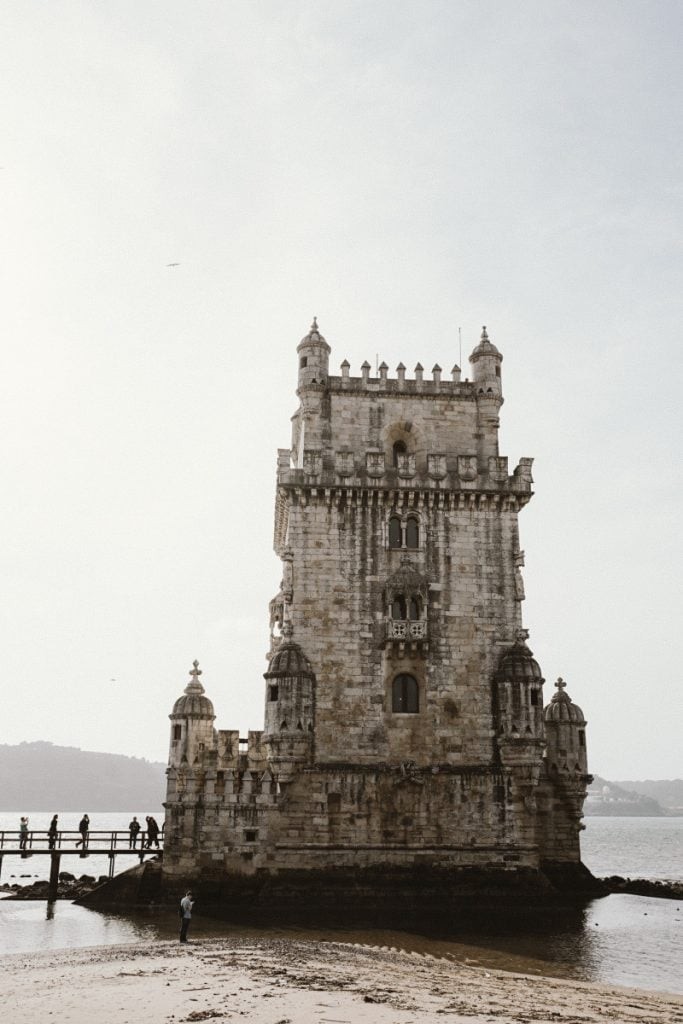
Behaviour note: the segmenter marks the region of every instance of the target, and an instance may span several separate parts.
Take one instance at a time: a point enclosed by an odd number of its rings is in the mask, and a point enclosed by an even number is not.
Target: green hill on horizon
[[[86,751],[79,748],[58,746],[46,741],[36,741],[10,745],[0,744],[0,811],[82,811],[85,807],[92,811],[128,811],[139,807],[161,808],[166,792],[165,764],[123,755]]]

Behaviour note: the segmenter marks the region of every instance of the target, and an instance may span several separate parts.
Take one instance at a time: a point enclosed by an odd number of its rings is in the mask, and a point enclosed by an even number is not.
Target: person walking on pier
[[[52,818],[47,834],[48,836],[48,846],[50,850],[55,850],[58,830],[58,816],[56,813]]]
[[[188,890],[180,903],[180,914],[181,920],[180,937],[179,942],[187,942],[187,935],[190,924],[192,910],[194,903],[192,896],[192,892]]]
[[[79,823],[78,828],[82,838],[76,842],[76,846],[83,846],[83,852],[85,852],[87,845],[89,829],[89,816],[85,813]]]
[[[28,817],[22,816],[20,819],[20,828],[19,847],[22,852],[22,857],[27,856],[26,852],[28,837]]]
[[[159,827],[153,816],[146,816],[147,828],[147,848],[151,849],[153,843],[158,850],[160,847],[158,838],[159,832]]]
[[[139,821],[135,815],[130,822],[128,827],[129,829],[129,847],[136,850],[137,837],[141,827]]]

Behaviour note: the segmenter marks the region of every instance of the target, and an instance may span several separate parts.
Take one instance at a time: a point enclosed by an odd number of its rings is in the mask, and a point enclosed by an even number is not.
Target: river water
[[[200,911],[193,919],[192,933],[195,938],[225,936],[280,937],[362,943],[426,953],[493,968],[635,986],[662,991],[683,992],[683,902],[626,895],[612,895],[589,903],[583,910],[570,913],[564,921],[521,923],[519,929],[503,928],[469,929],[467,921],[457,921],[451,932],[429,935],[379,930],[251,929],[203,918]],[[152,910],[121,915],[102,914],[61,901],[55,903],[0,901],[0,955],[38,950],[173,939],[177,930],[177,918],[169,912]],[[582,839],[583,860],[594,873],[683,881],[683,818],[589,818]],[[25,861],[6,857],[2,882],[24,873],[46,877],[40,857]],[[61,866],[75,873],[106,874],[106,857],[100,871],[94,855],[85,860],[66,858]],[[124,828],[131,815],[90,815],[93,829]],[[1,815],[0,828],[17,828],[19,814]],[[37,828],[48,823],[51,815],[31,814],[30,827]],[[80,815],[59,817],[65,827],[75,827]],[[121,858],[121,870],[134,863]]]

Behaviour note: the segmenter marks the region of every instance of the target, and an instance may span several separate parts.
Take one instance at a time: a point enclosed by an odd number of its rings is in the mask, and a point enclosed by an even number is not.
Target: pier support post
[[[61,854],[56,852],[51,852],[51,858],[50,875],[48,889],[48,900],[52,900],[57,898],[57,892],[58,888]]]
[[[110,879],[114,877],[115,871],[115,854],[113,853],[108,854],[109,859],[109,863],[108,876]]]

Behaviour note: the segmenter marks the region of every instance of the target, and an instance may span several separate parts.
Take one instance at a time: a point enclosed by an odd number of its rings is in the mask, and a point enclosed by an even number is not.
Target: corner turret
[[[169,755],[169,768],[177,768],[183,765],[191,766],[200,759],[204,752],[212,748],[214,741],[213,723],[215,719],[213,704],[207,696],[199,678],[202,672],[196,659],[190,674],[191,680],[187,685],[183,695],[176,701],[169,717],[171,721],[171,731]]]
[[[296,765],[311,761],[313,745],[315,677],[310,662],[298,644],[287,640],[276,651],[264,676],[266,683],[265,728],[264,733],[267,755],[278,778],[285,781]]]
[[[566,691],[566,682],[560,677],[555,684],[557,691],[544,710],[545,729],[547,741],[547,759],[551,772],[587,775],[586,721],[582,709],[573,702]]]
[[[477,393],[502,397],[501,372],[502,355],[489,339],[486,326],[483,326],[480,341],[469,357],[469,361],[472,366],[472,380],[477,386]]]
[[[309,332],[301,341],[297,347],[297,352],[299,359],[298,384],[297,394],[300,395],[301,391],[312,387],[316,388],[325,385],[328,377],[329,359],[331,348],[319,331],[316,317],[314,317]]]
[[[503,357],[496,347],[490,342],[485,325],[482,329],[480,342],[469,357],[477,404],[478,433],[477,431],[479,468],[481,472],[485,471],[489,458],[498,456],[499,452],[498,443],[499,411],[503,401],[501,379],[501,365]]]

